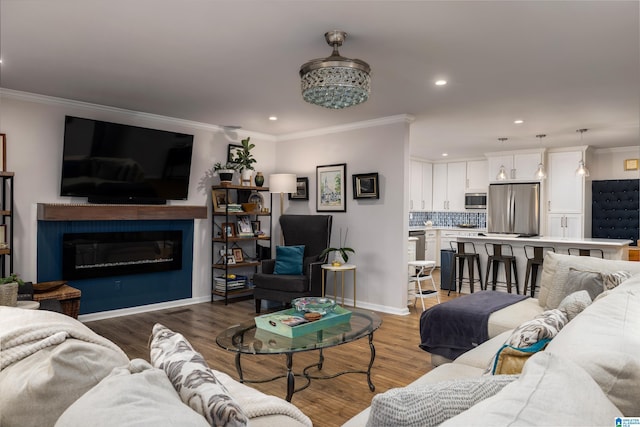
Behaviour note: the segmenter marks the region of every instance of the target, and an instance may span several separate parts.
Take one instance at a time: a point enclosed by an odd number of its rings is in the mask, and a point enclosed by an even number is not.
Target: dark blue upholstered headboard
[[[640,180],[636,179],[612,180],[592,181],[592,237],[597,238],[624,239],[632,239],[636,246],[639,237],[640,221],[640,199],[639,194]]]

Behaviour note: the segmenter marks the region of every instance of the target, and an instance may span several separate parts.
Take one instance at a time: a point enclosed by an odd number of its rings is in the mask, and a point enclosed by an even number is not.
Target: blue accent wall
[[[71,281],[69,285],[81,290],[80,314],[85,314],[189,298],[192,296],[193,235],[194,231],[193,220],[155,220],[151,221],[38,221],[37,244],[37,282],[62,280],[62,237],[66,233],[147,231],[170,230],[181,230],[183,252],[182,269],[156,273],[115,276]]]

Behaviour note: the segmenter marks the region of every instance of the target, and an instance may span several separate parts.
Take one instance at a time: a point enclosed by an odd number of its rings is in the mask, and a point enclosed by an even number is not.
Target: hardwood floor
[[[430,355],[419,348],[419,321],[422,309],[419,299],[414,309],[411,305],[409,316],[399,316],[379,313],[383,320],[382,326],[374,335],[376,356],[372,371],[372,381],[376,388],[374,393],[369,390],[364,374],[347,374],[330,380],[313,380],[307,389],[293,395],[292,402],[311,418],[315,426],[339,426],[368,406],[375,394],[408,384],[431,369]],[[220,303],[205,303],[85,323],[88,327],[119,345],[129,357],[149,360],[148,342],[152,327],[156,323],[160,323],[177,332],[182,333],[205,358],[212,368],[226,373],[237,379],[234,361],[234,353],[224,350],[215,344],[215,337],[230,325],[250,320],[255,316],[253,299],[232,303],[226,306]],[[369,361],[368,340],[362,339],[358,341],[325,350],[323,373],[328,374],[350,369],[357,370],[365,369]],[[285,372],[285,355],[243,357],[243,368],[246,378],[266,378]],[[284,398],[286,391],[286,379],[266,383],[249,385],[263,392]],[[316,351],[294,354],[294,370],[298,372],[318,359]],[[424,300],[427,307],[437,304],[436,298],[429,298]],[[441,291],[441,300],[445,301],[455,296],[447,297],[446,291]]]

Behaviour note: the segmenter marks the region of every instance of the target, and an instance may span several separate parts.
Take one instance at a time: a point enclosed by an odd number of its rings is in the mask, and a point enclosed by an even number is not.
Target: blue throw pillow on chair
[[[302,275],[303,267],[304,245],[299,246],[276,246],[276,260],[274,274],[287,275]]]

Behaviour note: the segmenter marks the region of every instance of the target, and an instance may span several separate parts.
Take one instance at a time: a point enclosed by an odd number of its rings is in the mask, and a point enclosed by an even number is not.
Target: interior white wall
[[[299,177],[309,177],[309,201],[285,200],[284,212],[290,214],[323,214],[327,212],[316,212],[316,166],[346,163],[346,212],[329,212],[333,217],[331,245],[335,247],[339,246],[340,229],[344,234],[348,228],[347,246],[354,248],[355,254],[349,256],[349,263],[357,264],[357,306],[393,313],[407,313],[407,285],[406,280],[408,219],[406,214],[408,205],[405,193],[408,160],[409,124],[405,117],[395,123],[374,125],[364,128],[282,141],[276,144],[276,163],[278,172],[294,173]],[[380,200],[353,200],[352,174],[379,172]],[[353,301],[352,273],[345,275],[345,289],[346,301]],[[277,224],[278,197],[274,194],[274,224]],[[329,283],[333,282],[333,273],[329,273]]]
[[[594,150],[592,158],[594,160],[591,164],[587,164],[590,171],[590,178],[593,180],[632,179],[636,179],[640,178],[640,170],[634,170],[624,171],[624,160],[629,159],[640,159],[640,140],[639,145],[634,147],[626,147],[602,149]]]
[[[86,203],[86,198],[59,197],[64,125],[64,116],[69,115],[192,134],[194,138],[190,183],[188,200],[168,202],[175,205],[206,205],[211,210],[211,185],[219,183],[219,178],[210,172],[214,163],[226,161],[228,143],[238,144],[241,139],[251,136],[251,142],[256,143],[255,154],[257,169],[269,173],[273,168],[275,158],[274,137],[240,131],[230,131],[217,126],[78,102],[23,93],[4,91],[0,94],[0,127],[7,136],[7,169],[15,173],[14,224],[14,244],[12,250],[14,258],[14,271],[26,280],[36,280],[37,266],[36,254],[37,230],[36,203]],[[208,299],[211,294],[211,230],[209,213],[208,218],[194,221],[193,273],[193,299]]]

